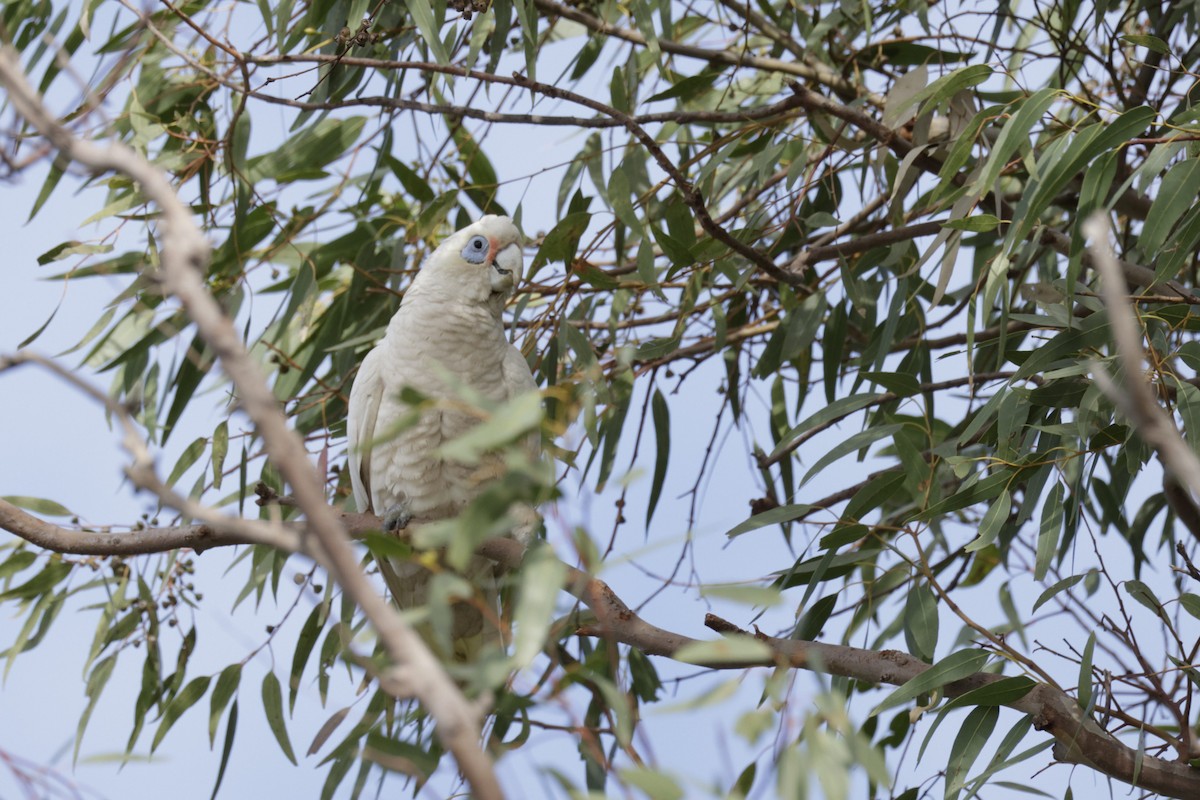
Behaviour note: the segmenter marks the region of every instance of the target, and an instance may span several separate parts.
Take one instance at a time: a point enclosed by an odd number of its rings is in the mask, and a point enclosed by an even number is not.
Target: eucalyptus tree
[[[52,214],[73,186],[101,187],[105,199],[76,240],[48,242],[37,267],[108,293],[88,334],[54,362],[31,354],[53,319],[23,342],[4,342],[6,367],[50,368],[91,397],[123,433],[130,483],[162,507],[158,518],[103,532],[70,515],[71,489],[1,501],[3,604],[22,621],[5,658],[50,646],[64,606],[95,614],[78,735],[115,670],[141,671],[127,750],[152,749],[206,697],[212,736],[225,729],[217,786],[231,752],[251,745],[235,735],[248,652],[214,673],[189,666],[207,640],[182,608],[215,602],[190,587],[211,548],[237,545],[240,598],[290,610],[269,633],[293,649],[261,682],[265,718],[291,760],[294,704],[366,692],[317,731],[309,757],[327,764],[322,795],[364,792],[370,780],[443,780],[460,768],[480,796],[497,796],[490,765],[520,758],[530,737],[579,754],[578,768],[541,766],[565,793],[638,790],[651,796],[806,796],[814,777],[826,796],[965,797],[1014,778],[1056,793],[1069,781],[1110,778],[1170,797],[1200,795],[1195,722],[1200,517],[1194,456],[1200,424],[1196,256],[1200,233],[1200,43],[1195,5],[1140,2],[972,4],[497,0],[337,0],[163,4],[13,2],[2,9],[8,176],[46,175],[26,203],[31,216]],[[348,387],[433,242],[485,213],[510,214],[527,233],[527,268],[505,317],[542,390],[543,406],[498,407],[464,393],[481,422],[450,454],[508,453],[510,472],[461,515],[396,539],[353,509],[344,442]],[[435,599],[470,592],[453,573],[475,550],[509,568],[514,644],[470,663],[446,662],[422,685],[397,640],[411,629],[384,605],[373,557],[419,559],[439,572]],[[640,735],[643,714],[667,700],[702,706],[722,674],[762,688],[733,713],[690,712],[745,751],[726,779],[696,772],[682,753]],[[643,538],[674,550],[645,611],[600,579],[606,562],[639,562]],[[513,501],[547,507],[546,539],[523,553],[495,535]],[[692,552],[704,528],[720,527],[747,575]],[[538,430],[557,461],[554,475],[516,454]],[[298,607],[281,575],[292,573],[313,601]],[[487,706],[486,738],[458,712]],[[276,415],[276,405],[308,447],[305,460]],[[936,766],[915,761],[938,729]],[[697,594],[723,606],[696,619]]]

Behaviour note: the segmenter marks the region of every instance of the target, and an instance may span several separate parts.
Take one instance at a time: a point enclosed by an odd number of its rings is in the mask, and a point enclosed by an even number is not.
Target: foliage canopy
[[[725,639],[691,644],[604,627],[558,592],[568,572],[549,549],[535,548],[515,575],[516,652],[449,668],[467,688],[496,690],[493,755],[507,759],[564,704],[575,722],[535,734],[568,740],[583,768],[559,775],[565,793],[628,786],[655,798],[683,796],[685,763],[648,764],[634,734],[642,709],[663,701],[662,678],[774,663],[758,705],[709,722],[742,739],[754,756],[713,795],[805,797],[812,776],[829,798],[869,783],[874,796],[914,798],[935,779],[948,797],[967,797],[1003,776],[1035,772],[1052,757],[1170,796],[1200,796],[1195,719],[1200,512],[1185,480],[1163,468],[1161,450],[1101,375],[1149,382],[1193,450],[1200,448],[1200,348],[1196,265],[1200,231],[1200,34],[1195,3],[1071,2],[997,4],[748,2],[339,0],[158,4],[16,0],[0,11],[0,35],[68,128],[86,139],[123,141],[166,173],[213,244],[205,287],[238,323],[273,392],[325,471],[330,503],[350,509],[342,443],[349,383],[431,245],[483,213],[510,213],[530,236],[528,271],[510,308],[512,331],[544,389],[544,408],[485,408],[476,449],[506,446],[541,426],[561,466],[557,482],[522,464],[460,519],[426,530],[424,544],[455,542],[464,558],[512,500],[561,495],[565,509],[592,492],[614,504],[611,535],[599,525],[548,525],[555,552],[591,574],[665,532],[712,527],[700,498],[748,509],[728,521],[729,549],[755,561],[751,580],[719,587],[721,564],[697,563],[693,582],[663,578],[657,608],[697,592],[742,603],[738,626],[771,608],[774,639],[755,639],[714,618]],[[213,346],[155,276],[163,255],[155,208],[128,175],[78,173],[19,120],[4,132],[10,173],[50,163],[30,215],[49,214],[78,176],[107,192],[87,239],[48,244],[39,266],[116,289],[67,360],[78,373],[107,380],[110,398],[131,408],[152,450],[179,454],[163,479],[187,496],[252,518],[255,482],[283,495],[288,487],[230,396]],[[208,714],[232,747],[245,659],[209,675],[188,669],[197,628],[171,633],[177,606],[201,603],[186,577],[205,566],[185,550],[103,561],[50,555],[30,542],[17,505],[44,516],[68,514],[71,498],[7,498],[1,597],[24,620],[6,658],[42,645],[65,603],[96,604],[80,734],[114,669],[142,669],[128,748],[155,748],[183,714]],[[309,615],[294,614],[294,652],[260,687],[266,717],[288,759],[297,760],[286,722],[301,684],[368,683],[369,702],[335,718],[314,750],[329,764],[322,794],[355,793],[389,770],[426,779],[444,755],[424,724],[362,670],[375,636],[358,606],[307,564],[301,579],[319,595]],[[1108,220],[1147,364],[1119,360],[1083,222],[1096,213]],[[255,544],[238,558],[242,600],[279,596],[289,552]],[[959,727],[935,771],[915,767],[910,747],[948,719]],[[733,462],[757,488],[755,497],[729,496],[705,481]],[[798,699],[791,666],[833,672],[817,694]],[[411,555],[409,545],[368,535],[358,551]],[[187,444],[180,435],[217,410],[219,423]],[[514,666],[532,675],[505,687]]]

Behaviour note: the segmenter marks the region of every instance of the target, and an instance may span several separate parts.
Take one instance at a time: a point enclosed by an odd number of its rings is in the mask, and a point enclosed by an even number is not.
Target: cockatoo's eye
[[[469,263],[474,264],[480,264],[484,262],[488,254],[490,247],[488,239],[480,235],[476,235],[471,238],[461,252],[462,258]]]

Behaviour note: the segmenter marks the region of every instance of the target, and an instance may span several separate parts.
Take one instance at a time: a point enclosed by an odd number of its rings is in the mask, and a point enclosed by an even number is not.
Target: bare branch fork
[[[261,435],[268,455],[290,485],[309,522],[299,539],[371,621],[393,664],[382,683],[394,692],[417,698],[436,722],[438,737],[453,755],[476,796],[490,800],[504,797],[489,756],[481,749],[481,715],[454,684],[421,639],[365,576],[335,511],[326,504],[322,480],[310,462],[301,438],[289,428],[285,417],[256,364],[250,358],[234,326],[203,285],[211,247],[164,174],[131,149],[118,142],[105,147],[78,138],[54,119],[25,77],[17,55],[11,47],[0,49],[0,79],[16,112],[67,158],[98,172],[113,171],[127,175],[141,186],[143,194],[161,208],[161,268],[156,276],[167,291],[177,297],[207,343],[214,350],[237,391],[239,402]]]

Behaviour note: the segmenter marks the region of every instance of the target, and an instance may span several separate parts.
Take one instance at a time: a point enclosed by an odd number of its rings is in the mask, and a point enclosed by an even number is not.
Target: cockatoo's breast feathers
[[[449,281],[465,294],[486,300],[487,295],[509,293],[523,266],[523,257],[520,232],[507,216],[488,215],[458,231],[443,242],[430,257],[421,272],[439,273],[439,281]]]

